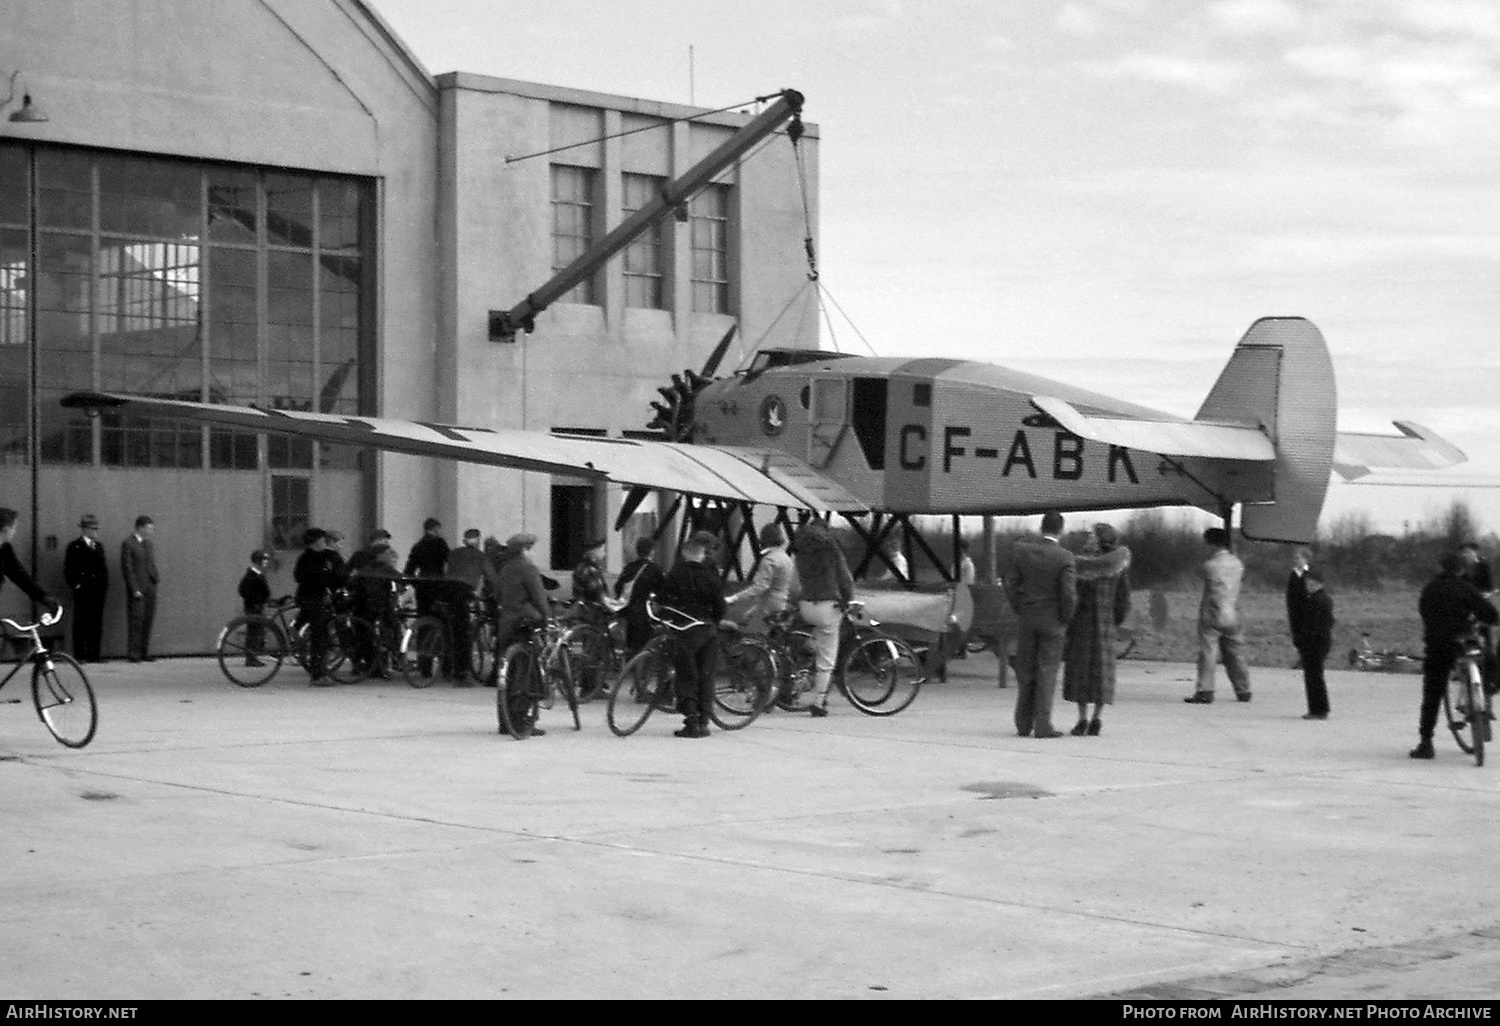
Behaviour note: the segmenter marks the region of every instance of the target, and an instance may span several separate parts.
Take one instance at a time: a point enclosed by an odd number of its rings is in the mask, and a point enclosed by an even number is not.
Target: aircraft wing
[[[63,398],[64,407],[183,419],[246,431],[274,433],[395,452],[514,469],[568,475],[729,500],[823,512],[863,512],[866,505],[834,481],[787,454],[771,449],[548,434],[534,431],[475,428],[392,419],[241,407],[116,393],[79,392]]]
[[[1104,411],[1087,413],[1070,403],[1050,396],[1032,396],[1031,404],[1051,417],[1066,430],[1084,439],[1167,456],[1200,457],[1247,461],[1270,462],[1276,459],[1275,447],[1262,429],[1254,425],[1175,419],[1149,419],[1112,415]]]
[[[1370,475],[1374,471],[1396,470],[1415,471],[1438,470],[1467,461],[1465,454],[1429,429],[1410,422],[1397,421],[1393,424],[1402,433],[1398,436],[1341,432],[1337,434],[1334,455],[1334,469],[1346,480],[1357,481]],[[1372,480],[1364,483],[1394,483],[1390,481]]]

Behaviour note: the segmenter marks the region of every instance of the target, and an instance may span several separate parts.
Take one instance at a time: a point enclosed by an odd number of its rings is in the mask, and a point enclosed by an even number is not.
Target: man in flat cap
[[[494,585],[499,606],[496,634],[497,655],[503,653],[514,637],[518,626],[528,621],[546,621],[550,605],[540,572],[526,553],[536,544],[536,536],[528,533],[517,533],[510,537],[495,558]],[[543,730],[533,728],[533,735],[544,734]],[[500,660],[496,658],[497,672]]]
[[[80,522],[80,536],[69,543],[65,550],[64,577],[72,598],[73,609],[72,642],[73,655],[81,663],[99,662],[100,658],[100,644],[104,606],[109,582],[107,559],[99,539],[99,520],[93,513],[84,514]]]

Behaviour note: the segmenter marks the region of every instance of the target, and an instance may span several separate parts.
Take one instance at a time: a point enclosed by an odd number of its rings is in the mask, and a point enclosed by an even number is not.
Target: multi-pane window
[[[29,329],[28,298],[30,289],[28,229],[30,184],[29,163],[26,152],[18,148],[0,148],[0,464],[25,464],[29,457],[28,397],[29,363],[28,353]]]
[[[284,550],[301,548],[305,534],[310,525],[311,503],[311,479],[305,476],[283,475],[273,475],[271,479],[271,527],[273,548]]]
[[[56,402],[66,392],[98,388],[190,400],[346,413],[362,413],[361,354],[368,350],[372,293],[367,227],[372,199],[367,183],[349,179],[40,146],[0,144],[0,356],[12,345],[16,358],[0,359],[0,461],[25,461],[27,449],[27,346],[36,345],[41,372],[34,398],[41,430],[37,445],[44,462],[258,470],[262,454],[255,434],[104,410],[95,421]],[[282,440],[270,446],[266,459],[274,467],[312,468],[314,445]],[[355,457],[340,447],[324,446],[323,466],[356,466]],[[28,226],[34,199],[36,236]]]
[[[554,255],[553,272],[559,271],[583,254],[593,241],[593,218],[596,174],[593,169],[564,165],[551,165]],[[596,304],[593,275],[571,289],[562,299],[564,303]]]
[[[692,307],[696,312],[730,313],[729,286],[729,186],[712,184],[707,186],[692,199],[690,205],[692,264]]]
[[[646,229],[624,252],[625,306],[630,307],[658,309],[663,308],[663,269],[665,265],[662,224],[659,220]],[[663,179],[654,176],[625,173],[623,179],[622,218],[627,219],[652,201],[659,193]]]

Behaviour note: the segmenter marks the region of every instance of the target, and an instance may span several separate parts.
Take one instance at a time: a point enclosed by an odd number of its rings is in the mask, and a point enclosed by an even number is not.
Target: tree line
[[[1398,535],[1377,532],[1367,513],[1346,512],[1321,528],[1313,546],[1313,562],[1333,585],[1371,590],[1387,587],[1407,587],[1424,583],[1436,573],[1441,555],[1471,541],[1479,543],[1483,556],[1492,557],[1500,550],[1500,537],[1484,533],[1469,504],[1457,499],[1448,508]],[[1206,554],[1202,538],[1203,518],[1182,510],[1147,509],[1135,511],[1119,528],[1124,543],[1132,550],[1131,580],[1134,588],[1162,589],[1196,586],[1198,568]],[[1246,583],[1252,587],[1283,588],[1295,545],[1252,541],[1236,534],[1234,551],[1246,564]],[[1014,520],[995,530],[996,564],[1001,572],[1010,565],[1015,542],[1034,535],[1034,522]],[[924,535],[936,556],[950,562],[955,544],[951,532],[937,530]],[[840,531],[847,555],[855,562],[864,554],[864,545],[852,532]],[[1069,531],[1062,542],[1073,551],[1081,551],[1091,529],[1086,526]],[[940,580],[934,568],[919,558],[914,566],[920,583],[935,584]],[[975,532],[962,535],[976,563],[982,559],[982,538]],[[878,577],[881,568],[877,562],[870,569]]]

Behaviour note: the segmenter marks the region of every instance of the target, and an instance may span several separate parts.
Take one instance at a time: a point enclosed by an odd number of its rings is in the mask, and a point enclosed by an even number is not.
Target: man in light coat
[[[1250,677],[1242,655],[1244,637],[1237,607],[1244,570],[1244,563],[1231,552],[1228,532],[1220,528],[1209,528],[1202,537],[1210,549],[1210,555],[1200,567],[1204,587],[1199,614],[1199,645],[1196,692],[1184,701],[1190,704],[1208,704],[1214,700],[1216,663],[1220,654],[1239,702],[1251,701]]]
[[[790,608],[798,591],[795,564],[787,549],[787,538],[781,526],[775,523],[763,525],[759,533],[759,541],[762,549],[759,563],[748,585],[728,600],[729,616],[740,623],[761,625],[766,617],[781,613]]]
[[[1068,624],[1074,615],[1077,601],[1075,557],[1059,543],[1065,522],[1060,512],[1050,511],[1043,515],[1040,540],[1017,543],[1012,571],[1005,579],[1005,590],[1019,621],[1015,662],[1018,686],[1014,720],[1018,735],[1045,739],[1063,736],[1053,725],[1051,714]]]

